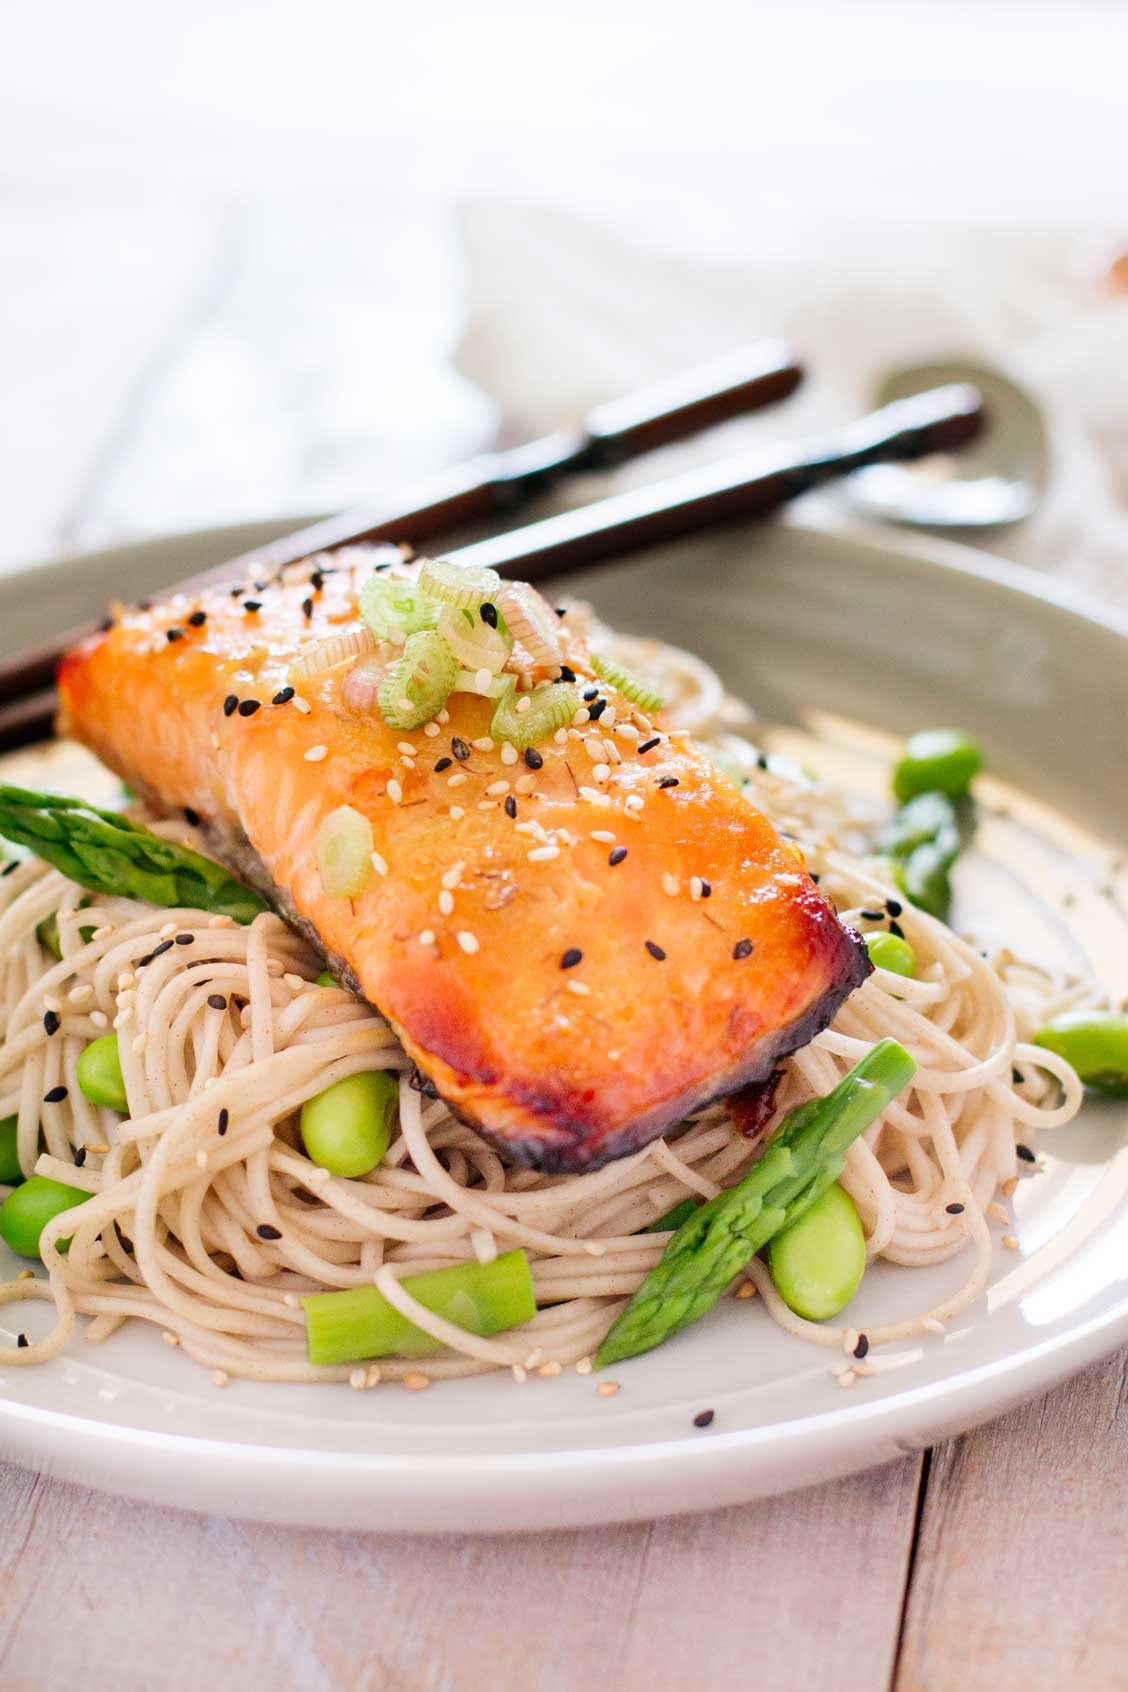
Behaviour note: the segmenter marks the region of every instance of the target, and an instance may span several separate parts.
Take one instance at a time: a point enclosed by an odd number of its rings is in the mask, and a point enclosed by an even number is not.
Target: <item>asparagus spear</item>
[[[786,1116],[761,1158],[739,1184],[698,1207],[675,1233],[658,1265],[651,1271],[614,1324],[595,1357],[597,1367],[617,1362],[654,1347],[710,1310],[743,1265],[781,1229],[797,1220],[840,1174],[849,1144],[877,1118],[915,1073],[916,1063],[898,1042],[885,1038],[824,1098],[809,1101]]]
[[[77,798],[0,784],[0,835],[27,848],[79,884],[97,893],[133,897],[158,906],[196,908],[230,916],[246,924],[268,907],[257,894],[233,879],[225,868],[202,855],[157,836],[144,827],[116,813],[100,810]]]

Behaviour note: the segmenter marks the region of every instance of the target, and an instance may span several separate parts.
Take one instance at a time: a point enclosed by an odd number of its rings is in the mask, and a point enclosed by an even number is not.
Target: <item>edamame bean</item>
[[[112,1032],[98,1038],[85,1048],[78,1060],[76,1068],[77,1078],[82,1094],[93,1103],[107,1106],[123,1114],[128,1114],[129,1107],[120,1062],[117,1034]]]
[[[898,885],[912,903],[929,914],[943,921],[947,920],[951,903],[951,886],[949,872],[957,852],[938,842],[928,842],[915,848],[906,859],[895,865],[894,875]]]
[[[15,1114],[0,1121],[0,1183],[7,1185],[15,1185],[24,1181],[17,1153],[17,1140],[18,1118]]]
[[[967,794],[972,779],[981,768],[982,758],[978,743],[960,729],[946,728],[920,731],[910,737],[893,774],[893,792],[901,803],[924,792],[941,792],[956,800]]]
[[[916,965],[915,954],[911,945],[903,938],[886,931],[878,931],[865,935],[865,941],[871,960],[875,966],[906,977],[914,977]]]
[[[334,1174],[353,1178],[367,1173],[379,1164],[388,1150],[398,1113],[398,1080],[394,1073],[386,1071],[362,1072],[334,1084],[304,1103],[301,1112],[301,1137],[311,1160]]]
[[[323,987],[338,987],[338,983],[329,970],[323,970],[316,978],[316,984]]]
[[[87,1192],[34,1174],[11,1193],[0,1208],[0,1236],[12,1250],[25,1257],[34,1258],[40,1256],[39,1241],[43,1229],[57,1214],[84,1203],[90,1196]]]
[[[1036,1044],[1065,1058],[1087,1086],[1114,1097],[1128,1097],[1128,1015],[1121,1013],[1097,1013],[1080,1009],[1064,1013],[1054,1019],[1034,1037]]]
[[[802,1317],[816,1321],[825,1320],[837,1314],[850,1302],[863,1276],[866,1260],[864,1232],[854,1203],[842,1187],[835,1182],[791,1225],[774,1238],[769,1248],[769,1268],[775,1286],[788,1307]]]

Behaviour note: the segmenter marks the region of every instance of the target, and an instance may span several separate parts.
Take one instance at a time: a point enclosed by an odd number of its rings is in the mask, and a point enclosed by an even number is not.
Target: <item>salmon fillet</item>
[[[352,709],[341,695],[348,664],[319,672],[287,691],[287,667],[309,641],[358,626],[356,592],[375,567],[405,569],[397,549],[364,548],[288,568],[278,578],[115,612],[111,627],[71,651],[60,666],[61,726],[164,813],[185,808],[198,816],[213,848],[320,948],[333,971],[385,1015],[413,1060],[460,1117],[517,1160],[551,1171],[581,1171],[638,1149],[708,1101],[769,1076],[780,1057],[810,1041],[870,970],[867,953],[807,875],[802,858],[696,745],[658,716],[631,739],[632,704],[593,678],[582,638],[563,624],[567,658],[581,688],[596,684],[619,718],[550,736],[530,759],[508,764],[488,739],[491,701],[466,693],[450,695],[448,721],[407,733],[388,727],[377,709]],[[354,899],[326,893],[314,845],[325,816],[344,804],[370,819],[381,870]],[[600,770],[593,734],[615,747]]]

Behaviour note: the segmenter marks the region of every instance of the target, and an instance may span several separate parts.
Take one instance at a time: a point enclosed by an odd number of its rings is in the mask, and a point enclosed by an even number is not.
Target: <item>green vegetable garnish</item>
[[[381,712],[386,722],[395,729],[412,730],[431,720],[443,706],[456,681],[457,664],[446,642],[436,631],[422,631],[408,637],[401,657],[380,683],[377,696]]]
[[[499,698],[491,719],[490,732],[495,741],[507,741],[519,750],[539,744],[556,730],[570,723],[581,703],[578,691],[569,683],[546,683],[526,694],[518,695],[513,678],[506,677],[507,686]],[[516,707],[520,700],[529,700],[528,708],[518,713]]]
[[[697,1209],[702,1201],[688,1198],[681,1201],[666,1213],[642,1229],[641,1232],[662,1232],[676,1230]]]
[[[894,797],[903,802],[919,794],[940,792],[955,800],[968,794],[971,781],[982,765],[981,751],[977,742],[960,729],[943,728],[922,730],[910,737],[893,774]]]
[[[959,853],[962,844],[956,809],[949,797],[941,792],[926,792],[913,797],[901,808],[879,836],[878,846],[892,859],[895,879],[911,902],[942,920],[946,920],[950,908],[951,894],[949,871]]]
[[[338,1176],[356,1178],[376,1168],[387,1152],[398,1117],[398,1079],[390,1071],[371,1071],[344,1078],[303,1103],[300,1119],[301,1137],[310,1160]]]
[[[483,1338],[533,1319],[537,1306],[526,1252],[515,1249],[487,1263],[467,1262],[404,1278],[402,1287],[429,1311]],[[340,1364],[395,1354],[405,1357],[420,1357],[442,1349],[441,1345],[399,1314],[375,1287],[369,1286],[307,1296],[301,1301],[306,1315],[308,1358],[314,1364]]]
[[[1085,1085],[1113,1097],[1128,1098],[1128,1015],[1121,1013],[1102,1013],[1078,1009],[1060,1014],[1036,1034],[1034,1043],[1067,1059]]]
[[[824,1321],[839,1313],[850,1302],[864,1274],[866,1262],[865,1236],[858,1213],[849,1195],[836,1181],[793,1223],[776,1235],[769,1246],[768,1263],[773,1282],[787,1306],[800,1316],[813,1321]]]
[[[477,609],[485,602],[496,603],[502,588],[502,578],[493,569],[453,564],[445,560],[435,560],[427,558],[422,561],[419,572],[419,587],[425,593],[451,606]]]
[[[512,649],[512,640],[496,622],[492,623],[483,620],[479,609],[443,605],[438,619],[437,631],[446,642],[458,665],[476,674],[480,669],[486,669],[497,675],[504,667]]]
[[[658,690],[625,667],[601,654],[594,652],[589,656],[594,673],[643,710],[648,712],[659,710],[663,704],[663,697]]]
[[[880,931],[866,934],[865,941],[873,966],[907,977],[914,977],[916,960],[912,946],[903,938],[886,931]]]
[[[40,1256],[39,1241],[43,1228],[61,1212],[84,1203],[91,1195],[84,1191],[39,1175],[33,1175],[14,1190],[0,1207],[0,1236],[12,1250],[25,1257],[34,1258]]]
[[[415,583],[402,581],[381,573],[373,576],[361,587],[358,599],[361,618],[374,635],[382,640],[398,630],[407,635],[435,628],[440,610],[440,602],[424,594]]]
[[[59,961],[62,955],[57,912],[51,912],[36,925],[36,934],[41,943],[48,948]],[[80,938],[85,945],[93,938],[94,928],[89,926],[82,926],[79,931]],[[78,902],[78,908],[85,908],[91,902],[87,896]]]
[[[364,892],[373,874],[372,855],[375,843],[371,824],[368,818],[351,806],[341,805],[328,814],[321,823],[315,841],[315,855],[320,879],[325,893],[335,897],[358,897]]]
[[[327,968],[319,974],[315,979],[315,984],[324,987],[336,988],[341,985]]]
[[[128,1102],[121,1068],[117,1033],[111,1032],[98,1038],[85,1048],[79,1057],[76,1068],[77,1078],[82,1094],[93,1103],[111,1108],[123,1114],[128,1114]]]
[[[24,1179],[17,1152],[18,1116],[14,1115],[0,1120],[0,1183],[7,1185],[15,1185],[21,1183]]]
[[[887,1038],[878,1043],[826,1097],[809,1101],[787,1115],[759,1160],[739,1184],[698,1207],[672,1236],[661,1261],[637,1290],[601,1345],[595,1362],[602,1367],[653,1348],[710,1310],[749,1258],[807,1210],[840,1176],[848,1146],[879,1116],[916,1073],[916,1062],[900,1044]]]
[[[163,907],[186,907],[227,915],[244,924],[268,908],[260,896],[233,879],[225,868],[200,854],[156,836],[146,828],[115,813],[102,811],[75,797],[37,792],[6,784],[0,785],[0,834],[24,846],[81,885],[96,893],[130,897]]]

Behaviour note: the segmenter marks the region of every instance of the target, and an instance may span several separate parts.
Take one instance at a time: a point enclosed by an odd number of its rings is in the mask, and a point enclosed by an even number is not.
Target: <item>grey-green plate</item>
[[[296,1523],[405,1530],[508,1530],[615,1521],[745,1500],[875,1464],[997,1414],[1128,1340],[1128,1109],[1094,1101],[1070,1128],[1041,1138],[1047,1172],[1023,1181],[1015,1201],[1019,1254],[1000,1250],[989,1295],[907,1367],[838,1390],[829,1373],[830,1355],[777,1331],[757,1302],[727,1304],[666,1347],[615,1370],[619,1394],[600,1398],[591,1376],[515,1383],[507,1374],[440,1385],[425,1394],[235,1383],[224,1390],[150,1331],[125,1330],[94,1351],[78,1343],[49,1367],[0,1370],[0,1455],[82,1482],[168,1503]],[[1043,960],[1089,964],[1118,998],[1128,992],[1128,939],[1120,849],[1128,833],[1125,727],[1128,627],[1021,572],[953,546],[770,526],[751,529],[588,575],[581,586],[611,622],[696,648],[775,725],[776,740],[863,786],[881,790],[894,741],[915,725],[958,721],[983,739],[989,762],[979,847],[959,873],[960,920]],[[116,597],[136,596],[255,544],[283,526],[261,524],[115,549],[0,580],[0,624],[10,651]],[[878,1266],[850,1311],[859,1326],[928,1301],[962,1272],[958,1263],[921,1273]],[[34,779],[58,778],[66,759],[38,750],[13,765]],[[19,1310],[19,1325],[38,1332],[50,1315],[39,1306]],[[707,1434],[691,1424],[703,1406],[717,1412]]]

